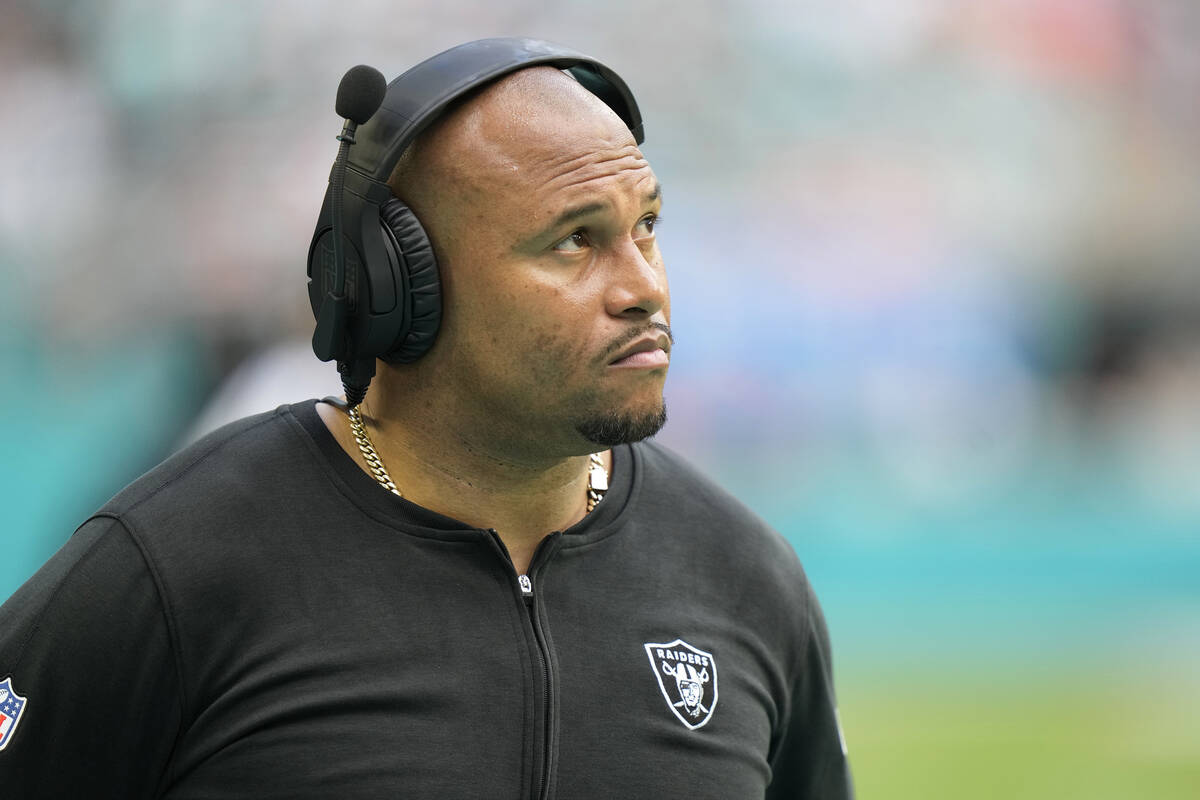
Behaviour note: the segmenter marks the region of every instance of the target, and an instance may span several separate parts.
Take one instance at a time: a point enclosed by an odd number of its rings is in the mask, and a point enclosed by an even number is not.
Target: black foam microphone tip
[[[357,124],[363,124],[371,117],[383,102],[387,87],[385,77],[376,69],[366,65],[356,65],[346,72],[339,85],[335,104],[336,112],[340,117],[348,119]]]

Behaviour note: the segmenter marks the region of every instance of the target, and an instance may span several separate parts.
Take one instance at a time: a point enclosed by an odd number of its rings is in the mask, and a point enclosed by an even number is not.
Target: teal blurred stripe
[[[933,661],[965,667],[1044,665],[1059,661],[1123,664],[1177,664],[1200,668],[1200,520],[1193,511],[1163,508],[1127,477],[1118,459],[1098,451],[1085,459],[1064,459],[1045,452],[1006,483],[938,504],[917,502],[883,469],[866,458],[814,467],[815,454],[802,466],[767,459],[769,469],[735,458],[715,458],[726,483],[786,536],[799,554],[824,606],[840,662],[855,670],[890,669]]]
[[[4,374],[0,403],[0,435],[4,456],[0,465],[0,502],[6,513],[6,533],[0,546],[0,598],[6,598],[68,539],[74,528],[112,494],[164,456],[192,414],[209,381],[197,343],[187,330],[170,329],[112,342],[93,342],[67,352],[46,353],[51,344],[27,341],[0,350],[0,373]]]
[[[1063,659],[1120,662],[1181,662],[1200,666],[1200,543],[1180,540],[1106,542],[1020,541],[906,541],[867,546],[834,540],[814,544],[792,529],[790,538],[802,556],[826,611],[841,660],[856,669],[869,669],[871,664],[899,665],[924,660],[967,666],[1037,664]]]

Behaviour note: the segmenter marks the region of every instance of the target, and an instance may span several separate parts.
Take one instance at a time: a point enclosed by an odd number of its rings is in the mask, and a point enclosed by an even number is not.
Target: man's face
[[[452,176],[437,201],[417,210],[429,229],[441,265],[444,294],[443,326],[430,357],[462,407],[499,429],[563,453],[574,453],[654,434],[665,419],[662,392],[667,370],[669,303],[666,275],[654,232],[662,197],[657,179],[619,118],[559,71],[541,69],[515,75],[556,94],[524,103],[522,93],[485,97],[461,112],[446,136],[458,138],[446,169]]]

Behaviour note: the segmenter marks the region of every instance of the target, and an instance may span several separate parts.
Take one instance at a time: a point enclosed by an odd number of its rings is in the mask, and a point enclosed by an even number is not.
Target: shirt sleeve
[[[136,543],[118,520],[97,516],[83,525],[49,561],[0,608],[0,679],[22,704],[0,745],[0,796],[28,798],[148,798],[157,796],[165,783],[167,764],[181,720],[179,682],[166,618],[155,579]]]
[[[824,617],[814,593],[809,586],[807,615],[808,631],[802,662],[792,690],[790,709],[787,714],[784,731],[771,756],[772,780],[766,794],[767,800],[853,800],[854,790],[838,714],[833,682],[830,640]]]

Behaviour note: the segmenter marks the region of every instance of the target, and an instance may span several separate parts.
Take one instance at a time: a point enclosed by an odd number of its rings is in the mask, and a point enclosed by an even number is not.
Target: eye
[[[635,231],[638,238],[646,238],[654,235],[656,228],[661,222],[661,217],[656,214],[649,214],[641,219],[635,227]]]
[[[584,249],[588,245],[584,232],[582,230],[574,232],[553,246],[553,250],[566,253],[578,252]]]

